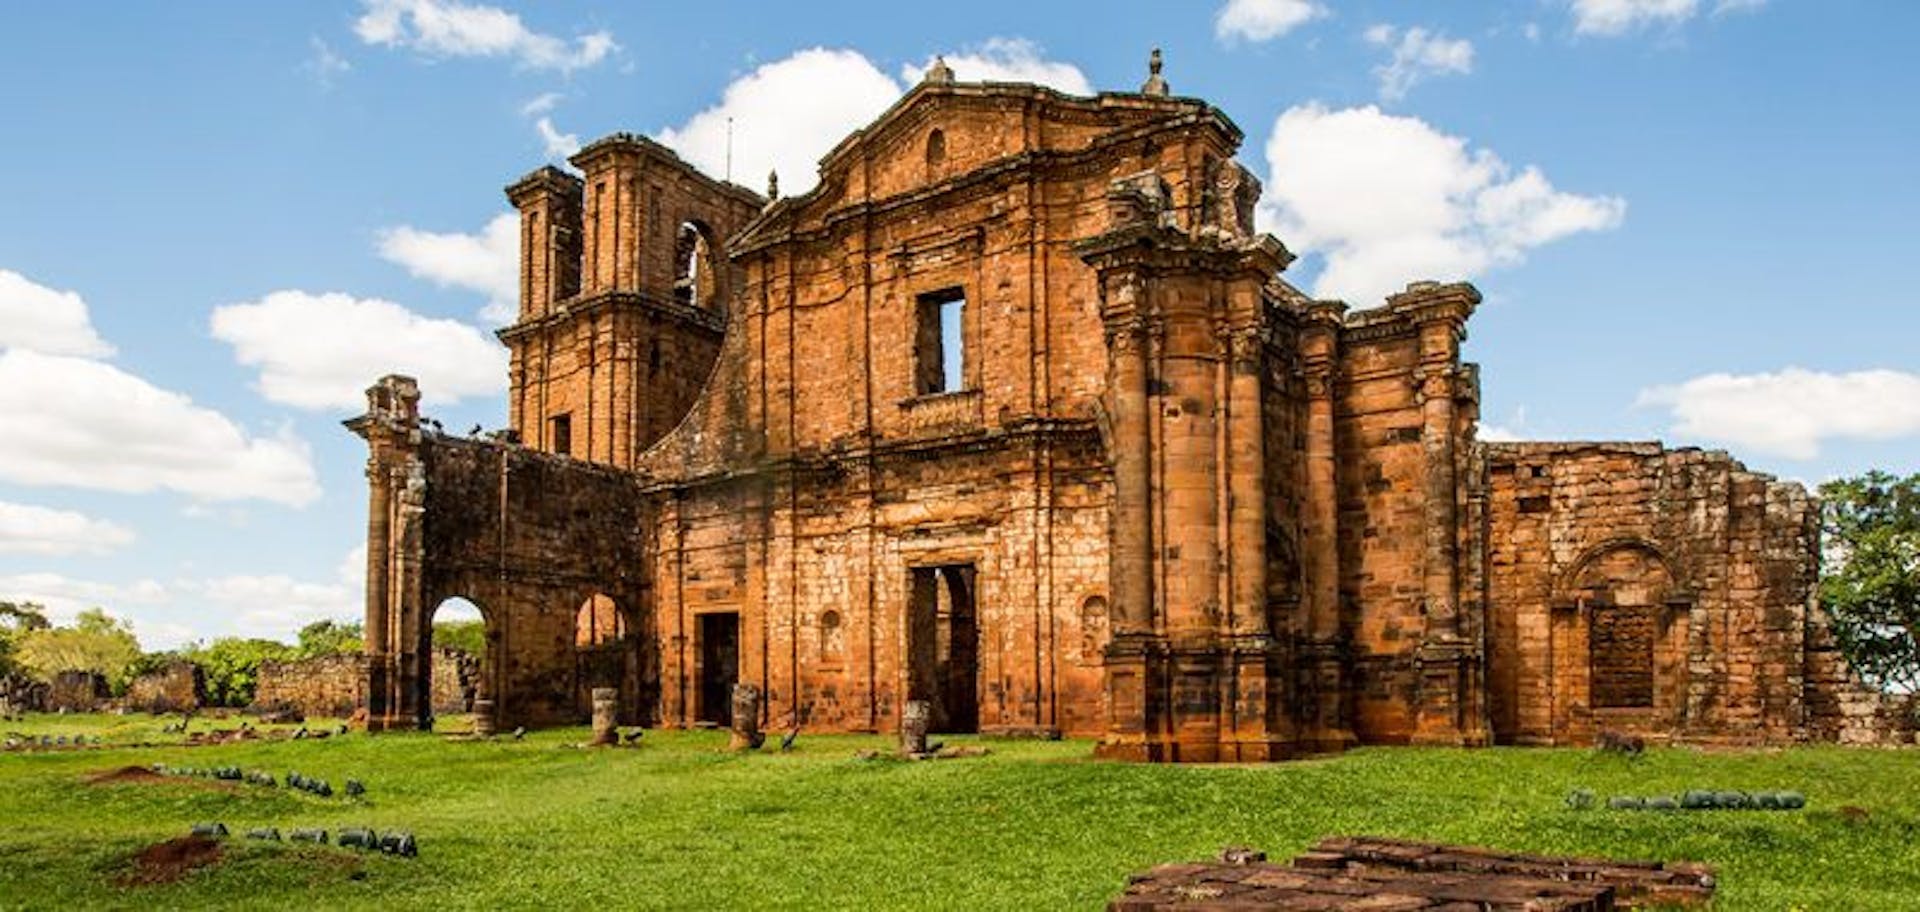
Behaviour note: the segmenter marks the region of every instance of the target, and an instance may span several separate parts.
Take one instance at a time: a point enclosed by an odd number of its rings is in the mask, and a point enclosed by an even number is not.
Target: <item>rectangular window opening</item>
[[[917,321],[915,363],[915,392],[921,396],[960,391],[966,388],[965,315],[966,300],[963,290],[957,287],[920,295],[917,301]]]
[[[571,456],[570,414],[561,414],[549,418],[549,443],[552,452],[562,455]]]

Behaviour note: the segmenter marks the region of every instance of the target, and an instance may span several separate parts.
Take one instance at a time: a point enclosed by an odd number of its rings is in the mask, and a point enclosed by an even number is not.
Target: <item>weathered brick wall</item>
[[[432,692],[432,710],[437,715],[461,714],[471,712],[479,685],[481,659],[459,650],[436,647],[433,651],[431,680]]]
[[[1749,471],[1723,453],[1628,443],[1485,444],[1489,480],[1491,645],[1490,673],[1495,731],[1502,740],[1523,743],[1584,743],[1603,728],[1695,740],[1783,742],[1818,737],[1860,740],[1879,723],[1880,701],[1865,693],[1837,661],[1814,600],[1818,571],[1817,506],[1801,487]]]
[[[310,716],[347,717],[366,705],[368,676],[366,656],[360,652],[315,657],[297,661],[263,663],[258,673],[254,702],[256,707],[267,708],[293,707]]]
[[[56,673],[51,681],[47,705],[48,711],[91,712],[101,708],[110,697],[110,689],[106,677],[96,672],[69,670]]]
[[[8,713],[37,712],[48,712],[51,690],[50,684],[17,674],[0,675],[0,699],[5,699]]]
[[[176,660],[131,682],[123,702],[126,707],[134,711],[157,713],[188,712],[196,710],[206,702],[204,673],[198,665],[190,661]]]

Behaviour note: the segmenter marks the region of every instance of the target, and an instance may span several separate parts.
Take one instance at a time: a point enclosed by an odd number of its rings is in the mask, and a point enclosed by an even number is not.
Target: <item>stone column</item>
[[[1144,320],[1135,315],[1141,288],[1139,281],[1131,275],[1120,278],[1113,293],[1129,313],[1117,326],[1110,327],[1109,411],[1114,479],[1114,500],[1110,513],[1112,611],[1115,636],[1153,632],[1152,563],[1150,500],[1150,424],[1148,397],[1149,372],[1146,348],[1148,341]]]
[[[903,706],[901,717],[900,744],[900,753],[904,756],[913,756],[926,754],[928,743],[927,739],[931,716],[931,703],[923,700],[908,700]]]
[[[759,688],[751,683],[741,682],[734,685],[732,693],[732,716],[728,749],[734,751],[757,750],[764,741],[764,736],[759,727],[759,719],[761,708],[761,694]]]
[[[591,690],[592,718],[592,744],[598,746],[609,746],[617,743],[617,708],[619,691],[615,688],[599,687]]]

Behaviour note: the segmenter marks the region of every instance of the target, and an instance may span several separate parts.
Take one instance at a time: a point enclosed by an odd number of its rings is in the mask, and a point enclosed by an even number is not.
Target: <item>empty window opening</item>
[[[946,156],[946,142],[943,130],[936,128],[930,132],[927,141],[925,155],[929,178],[938,177]]]
[[[549,419],[549,443],[551,452],[571,456],[570,414],[559,414]]]
[[[574,656],[576,677],[575,708],[578,719],[591,719],[593,689],[612,688],[619,693],[616,717],[621,724],[641,724],[641,638],[630,636],[629,623],[618,602],[605,594],[594,594],[578,607],[575,618]]]
[[[702,228],[692,221],[680,224],[675,240],[673,294],[676,300],[689,306],[710,307],[714,302],[714,267],[709,243]]]
[[[978,731],[978,631],[975,568],[970,564],[912,568],[908,623],[908,698],[927,701],[931,705],[930,730],[963,734]]]
[[[962,288],[952,288],[922,295],[918,298],[915,366],[917,395],[928,395],[959,391],[965,388],[966,353],[964,332],[966,300]]]

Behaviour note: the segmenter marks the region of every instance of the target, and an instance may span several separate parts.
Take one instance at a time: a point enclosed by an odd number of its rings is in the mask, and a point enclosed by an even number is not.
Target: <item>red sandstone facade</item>
[[[1475,441],[1479,376],[1460,351],[1479,294],[1467,284],[1416,283],[1374,308],[1311,300],[1279,278],[1292,255],[1251,225],[1259,183],[1233,159],[1242,134],[1220,111],[1151,82],[1142,91],[1077,98],[1022,84],[956,84],[938,67],[920,87],[826,155],[815,191],[775,200],[703,176],[648,139],[617,134],[578,153],[579,177],[545,167],[507,189],[522,218],[522,311],[499,336],[512,350],[511,435],[455,439],[422,428],[412,381],[391,376],[369,391],[370,412],[348,424],[369,441],[368,703],[373,727],[412,726],[429,715],[428,637],[435,605],[461,595],[482,608],[490,646],[479,688],[503,726],[582,721],[591,687],[618,687],[624,722],[678,726],[726,721],[734,680],[760,686],[769,728],[890,731],[907,699],[929,700],[935,729],[1099,735],[1104,755],[1151,760],[1260,760],[1363,743],[1579,743],[1605,728],[1692,739],[1876,738],[1888,722],[1835,659],[1813,598],[1818,552],[1812,506],[1801,488],[1748,472],[1723,455],[1640,444],[1486,444]]]

